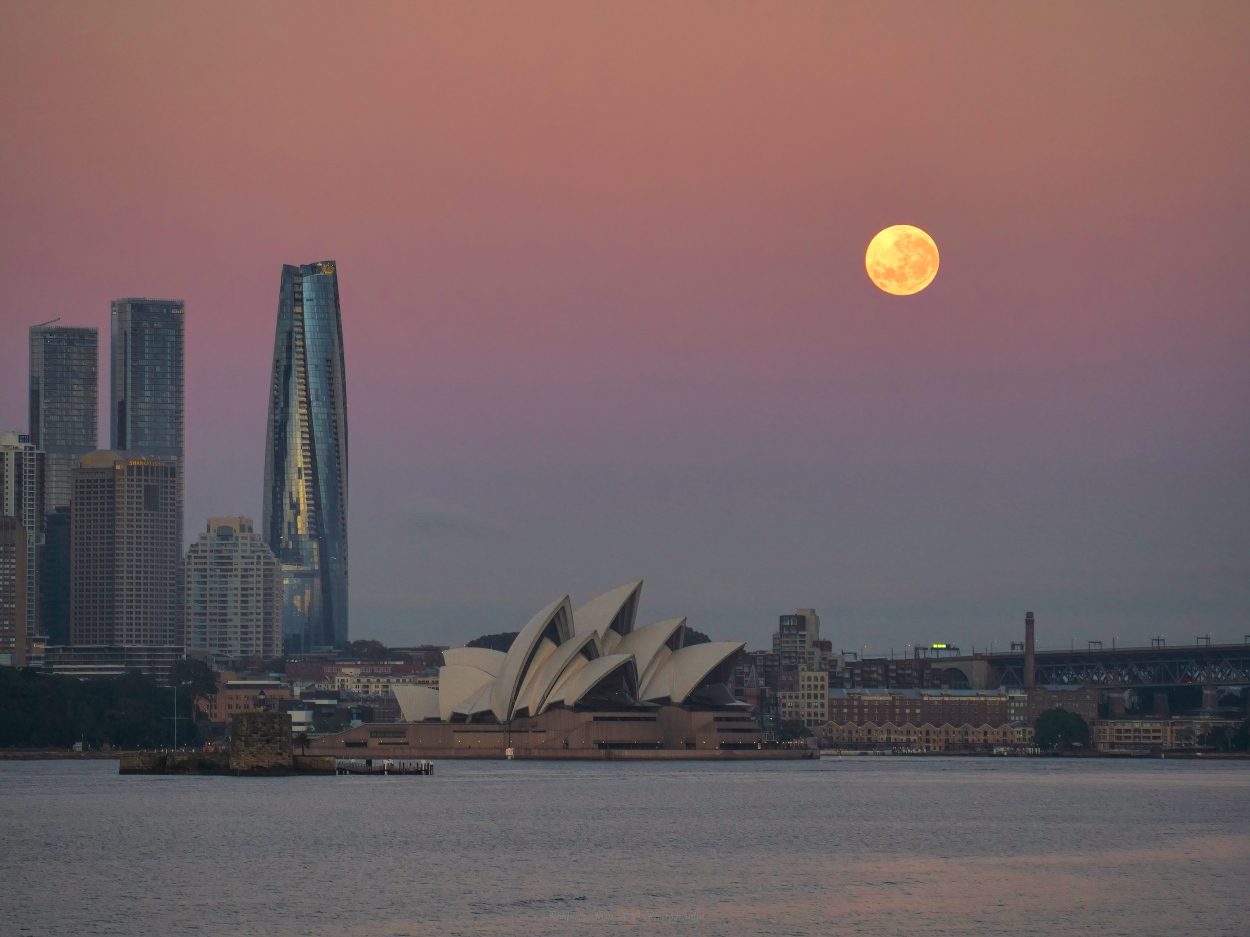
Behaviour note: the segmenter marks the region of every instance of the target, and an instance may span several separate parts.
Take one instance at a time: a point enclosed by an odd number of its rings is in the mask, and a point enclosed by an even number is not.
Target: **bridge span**
[[[1104,687],[1250,686],[1250,645],[1249,641],[1241,644],[1099,648],[1080,650],[1038,650],[1034,652],[1034,684],[1039,685],[1092,685]],[[935,670],[959,671],[969,688],[1026,687],[1026,651],[945,657],[931,660],[929,666]]]

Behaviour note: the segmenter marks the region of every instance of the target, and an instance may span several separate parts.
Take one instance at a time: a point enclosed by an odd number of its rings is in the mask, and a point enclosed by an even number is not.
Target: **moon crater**
[[[869,243],[865,258],[867,275],[878,288],[893,295],[912,295],[926,288],[935,278],[939,264],[939,254],[934,240],[923,230],[911,225],[894,225],[879,232]]]

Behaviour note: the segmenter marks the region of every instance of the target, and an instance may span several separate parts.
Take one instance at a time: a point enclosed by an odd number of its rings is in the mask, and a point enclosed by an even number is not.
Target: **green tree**
[[[1079,714],[1056,708],[1045,711],[1038,716],[1034,726],[1036,744],[1044,750],[1055,751],[1066,751],[1076,747],[1086,747],[1089,741],[1089,726]]]
[[[180,696],[185,693],[191,698],[214,695],[218,689],[215,675],[206,662],[196,658],[186,658],[175,663],[170,671],[170,683],[178,689]]]
[[[1201,740],[1203,744],[1218,751],[1227,751],[1231,748],[1232,736],[1224,726],[1218,726],[1206,733]]]
[[[391,653],[387,647],[379,641],[368,639],[363,639],[345,643],[341,648],[342,652],[363,661],[377,661],[387,659]]]
[[[789,719],[782,721],[778,729],[778,739],[781,741],[791,741],[804,740],[810,737],[811,733],[804,722],[798,719]]]
[[[1233,732],[1230,738],[1230,749],[1234,751],[1250,751],[1250,719],[1247,719]]]
[[[195,742],[199,735],[200,711],[195,707],[196,700],[201,697],[210,697],[216,694],[218,688],[215,675],[207,663],[197,658],[186,658],[175,663],[170,671],[170,683],[176,695],[176,709],[173,715],[178,721],[176,737],[180,744]],[[171,742],[176,735],[170,727]]]
[[[504,652],[508,651],[519,632],[504,632],[484,635],[467,642],[466,647],[487,648]]]

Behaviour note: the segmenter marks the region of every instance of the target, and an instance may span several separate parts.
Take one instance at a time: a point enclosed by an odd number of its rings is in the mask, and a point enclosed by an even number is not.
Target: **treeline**
[[[27,668],[0,667],[0,748],[68,748],[80,741],[90,750],[107,745],[117,748],[155,748],[171,746],[174,735],[174,696],[172,688],[159,686],[154,680],[135,671],[118,677],[80,680],[72,677],[49,675]],[[193,693],[178,691],[178,744],[193,744],[199,736],[192,718]]]

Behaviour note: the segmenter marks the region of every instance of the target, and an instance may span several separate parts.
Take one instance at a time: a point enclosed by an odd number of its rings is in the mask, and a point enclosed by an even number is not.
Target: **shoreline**
[[[1184,751],[1150,752],[1092,752],[1053,754],[1049,753],[1001,755],[978,752],[903,752],[821,749],[818,754],[753,757],[687,757],[664,755],[649,758],[641,754],[606,756],[598,752],[539,756],[518,753],[515,761],[677,761],[813,760],[859,758],[930,758],[1025,759],[1139,760],[1179,760],[1203,762],[1227,762],[1250,761],[1250,752],[1229,752],[1225,753]],[[0,749],[0,761],[77,761],[122,760],[124,756],[138,755],[140,750],[121,750],[106,752],[77,752],[58,750],[28,750]],[[444,760],[478,760],[495,761],[508,760],[501,755],[483,755],[439,752]],[[184,752],[188,755],[201,753]]]
[[[0,749],[0,760],[120,760],[124,755],[129,754],[131,750],[120,750],[105,752],[77,752],[71,751],[38,749],[34,750],[24,749]]]

